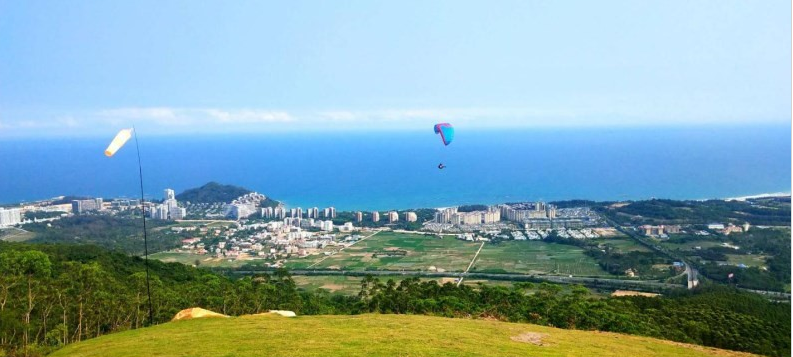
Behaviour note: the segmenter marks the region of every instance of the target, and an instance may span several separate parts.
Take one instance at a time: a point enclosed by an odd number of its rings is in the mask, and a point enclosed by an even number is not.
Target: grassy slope
[[[537,356],[746,356],[750,354],[725,351],[647,338],[608,333],[555,329],[533,325],[481,320],[455,319],[405,315],[360,315],[356,316],[303,316],[292,319],[274,316],[251,316],[227,319],[205,319],[182,321],[109,335],[68,346],[50,356],[98,356],[107,357],[138,356],[418,356],[466,356],[470,355]],[[545,334],[542,346],[514,341],[510,338],[528,332]]]

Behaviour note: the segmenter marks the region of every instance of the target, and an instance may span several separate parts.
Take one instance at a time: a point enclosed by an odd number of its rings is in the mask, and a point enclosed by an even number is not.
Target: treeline
[[[384,282],[370,276],[363,279],[358,296],[331,295],[322,290],[301,291],[285,270],[237,279],[174,263],[150,261],[155,324],[168,321],[181,309],[197,306],[230,315],[257,313],[272,309],[290,309],[301,315],[380,313],[421,314],[451,317],[493,318],[505,321],[526,322],[563,328],[609,331],[642,335],[776,356],[790,355],[790,305],[772,303],[758,296],[723,287],[711,287],[662,298],[605,298],[591,294],[581,286],[568,291],[551,284],[516,283],[511,287],[481,285],[474,287],[408,279],[398,282],[390,280]],[[23,355],[38,356],[66,344],[114,332],[146,326],[148,300],[146,296],[144,266],[141,259],[91,246],[14,244],[2,243],[0,247],[0,341],[0,350],[12,356]]]

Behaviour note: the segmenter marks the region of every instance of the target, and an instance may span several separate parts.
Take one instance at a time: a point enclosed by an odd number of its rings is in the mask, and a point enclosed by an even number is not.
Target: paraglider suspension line
[[[154,326],[153,316],[153,312],[151,295],[149,274],[148,253],[146,219],[146,211],[144,199],[144,194],[142,168],[137,133],[137,132],[133,125],[133,131],[135,138],[136,149],[139,169],[139,176],[141,199],[141,203],[143,223],[144,243],[144,261],[146,276],[146,285],[148,301],[150,326]]]

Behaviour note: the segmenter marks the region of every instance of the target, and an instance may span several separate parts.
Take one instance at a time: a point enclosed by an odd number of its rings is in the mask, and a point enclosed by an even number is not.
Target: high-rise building
[[[363,213],[360,211],[359,211],[355,213],[356,221],[357,222],[362,222],[363,220]]]
[[[13,208],[9,209],[0,208],[0,227],[12,226],[18,224],[22,222],[22,218],[21,209],[17,208]]]
[[[97,199],[77,200],[72,200],[72,211],[76,214],[81,214],[89,211],[93,211],[102,210],[102,205],[103,201],[102,198],[95,198]]]
[[[388,219],[389,223],[393,223],[398,221],[398,213],[394,211],[392,211],[388,213]]]
[[[329,215],[330,216],[326,218],[336,218],[336,211],[335,207],[329,207],[328,209]]]
[[[273,214],[275,219],[284,219],[286,216],[286,208],[285,208],[282,206],[278,206],[273,210]]]
[[[372,213],[372,221],[375,222],[379,222],[380,219],[379,212],[375,211],[373,212]]]
[[[233,203],[226,206],[225,215],[230,218],[239,219],[246,218],[256,213],[256,206],[252,203]]]
[[[551,219],[555,219],[556,217],[556,211],[557,209],[555,205],[548,205],[547,212],[547,218]]]
[[[176,207],[175,209],[169,210],[170,219],[173,220],[181,220],[185,218],[187,214],[186,213],[186,209],[182,207]]]
[[[273,218],[274,214],[274,210],[273,207],[263,207],[265,208],[261,208],[260,213],[261,217],[267,219]]]
[[[404,215],[406,216],[406,221],[411,222],[416,222],[417,220],[417,216],[415,212],[408,212]]]
[[[175,200],[175,194],[174,190],[170,189],[165,189],[164,192],[164,199],[167,200]]]

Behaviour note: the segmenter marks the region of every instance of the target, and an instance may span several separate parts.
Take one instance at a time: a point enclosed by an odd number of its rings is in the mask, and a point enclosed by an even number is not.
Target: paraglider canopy
[[[434,131],[436,134],[440,134],[441,139],[443,143],[447,146],[453,141],[454,137],[454,129],[451,124],[447,123],[439,123],[434,126]]]

